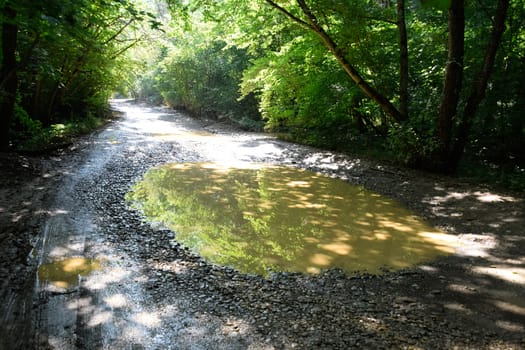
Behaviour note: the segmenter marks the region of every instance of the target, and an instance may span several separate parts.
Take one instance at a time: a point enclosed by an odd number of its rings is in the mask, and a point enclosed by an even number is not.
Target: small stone
[[[416,300],[412,298],[408,297],[398,297],[394,300],[394,304],[403,305],[409,304],[413,304],[416,303]]]

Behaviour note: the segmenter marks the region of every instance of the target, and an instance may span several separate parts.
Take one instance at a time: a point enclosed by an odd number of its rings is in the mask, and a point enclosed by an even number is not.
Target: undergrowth
[[[332,130],[325,130],[321,133],[317,132],[301,132],[286,130],[286,132],[277,132],[276,135],[281,139],[306,145],[317,147],[322,149],[341,152],[350,156],[368,159],[372,159],[397,165],[411,167],[412,164],[401,157],[402,152],[396,151],[389,140],[377,135],[352,133],[345,134],[337,133]],[[507,163],[503,164],[495,164],[467,153],[459,166],[455,175],[473,183],[493,185],[515,191],[525,191],[525,165]]]
[[[89,114],[83,117],[73,118],[44,127],[40,121],[31,119],[24,110],[18,110],[14,122],[12,140],[12,147],[15,151],[23,153],[44,153],[64,146],[71,143],[77,137],[88,134],[104,125],[108,122],[109,112],[105,112],[100,115]]]

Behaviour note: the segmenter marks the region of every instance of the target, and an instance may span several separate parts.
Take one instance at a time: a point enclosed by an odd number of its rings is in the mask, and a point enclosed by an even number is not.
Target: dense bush
[[[2,37],[2,50],[0,76],[2,83],[0,91],[0,100],[2,111],[0,128],[7,131],[6,137],[2,137],[2,149],[9,147],[9,140],[14,148],[24,148],[26,144],[35,143],[39,144],[53,138],[55,125],[65,124],[78,126],[94,124],[89,120],[96,116],[104,116],[108,99],[120,81],[121,75],[119,71],[126,71],[126,64],[121,55],[134,44],[141,40],[141,34],[137,31],[148,21],[154,28],[157,24],[152,14],[137,9],[130,0],[97,0],[93,1],[51,0],[8,0],[2,2],[0,16],[3,31],[10,34]],[[87,121],[78,123],[82,118]]]

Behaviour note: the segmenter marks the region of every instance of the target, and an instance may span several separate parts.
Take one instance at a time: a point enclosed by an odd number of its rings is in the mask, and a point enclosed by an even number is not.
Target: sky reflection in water
[[[163,223],[176,232],[178,240],[212,262],[233,267],[243,272],[267,275],[269,271],[280,271],[318,273],[322,270],[337,267],[349,272],[366,270],[371,273],[381,273],[381,268],[400,269],[455,251],[455,238],[425,224],[412,213],[392,200],[340,180],[296,168],[256,164],[234,167],[213,163],[177,163],[151,169],[145,175],[143,181],[136,184],[128,196],[133,205],[141,209],[149,220]]]

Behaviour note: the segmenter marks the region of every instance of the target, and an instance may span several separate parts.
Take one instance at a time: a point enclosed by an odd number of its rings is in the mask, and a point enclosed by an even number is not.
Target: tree
[[[409,119],[409,63],[408,42],[405,11],[405,0],[397,0],[397,26],[399,34],[399,49],[400,55],[399,62],[399,110],[404,120]]]
[[[11,121],[13,118],[18,84],[16,55],[18,27],[16,23],[17,11],[7,2],[3,4],[2,13],[2,62],[0,70],[0,151],[6,151],[9,146],[9,132]]]
[[[452,138],[453,121],[456,117],[459,99],[461,94],[463,81],[464,37],[465,25],[464,0],[452,0],[448,10],[448,54],[444,80],[444,84],[442,97],[437,118],[436,136],[438,141],[438,151],[442,159],[437,159],[438,163],[435,169],[449,171],[450,166],[447,162],[447,157],[451,146]]]
[[[462,117],[459,123],[456,142],[453,146],[449,153],[449,157],[448,167],[450,172],[456,169],[463,153],[467,142],[474,118],[485,95],[489,79],[492,73],[497,52],[500,45],[505,28],[505,21],[509,6],[509,0],[499,0],[493,22],[493,26],[491,35],[485,51],[484,59],[476,79],[473,80],[470,94],[467,101]]]
[[[201,0],[192,2],[192,8],[212,21],[234,23],[225,34],[234,37],[233,44],[247,48],[255,57],[245,71],[242,90],[259,92],[260,108],[270,123],[289,120],[298,121],[308,129],[310,118],[299,118],[310,100],[319,101],[319,90],[329,91],[331,87],[356,97],[354,106],[345,110],[356,120],[355,124],[361,129],[367,119],[366,127],[388,136],[393,145],[404,152],[412,164],[447,173],[455,172],[467,143],[472,125],[481,118],[479,114],[505,28],[505,21],[510,0],[500,0],[496,4],[455,0],[395,1],[370,1],[262,0],[257,2]],[[310,84],[316,78],[307,74],[311,69],[311,52],[306,48],[305,41],[317,46],[309,37],[314,35],[364,97],[359,97],[336,78],[332,83]],[[331,71],[326,59],[317,73],[326,77]],[[316,113],[321,124],[333,119],[323,118],[328,113]],[[299,84],[293,82],[302,76],[309,78]],[[375,117],[369,117],[374,111],[370,100],[378,109]],[[304,66],[302,70],[295,67],[300,60]],[[443,41],[443,31],[448,32],[447,41]],[[263,32],[268,33],[261,42],[255,40],[264,36]],[[310,94],[310,98],[302,98],[302,93]],[[517,8],[523,0],[515,0]],[[311,86],[308,93],[305,86]]]
[[[292,20],[297,23],[318,35],[328,50],[332,53],[344,70],[355,83],[369,98],[373,100],[381,107],[383,111],[397,122],[402,122],[406,117],[382,94],[378,91],[366,81],[355,67],[347,58],[343,51],[324,27],[322,23],[310,7],[305,0],[297,0],[297,4],[303,14],[304,18],[299,17],[273,0],[265,0],[268,4],[287,16]]]
[[[97,115],[106,106],[108,98],[117,82],[117,65],[121,65],[120,69],[125,70],[125,63],[121,58],[123,53],[144,39],[142,24],[157,28],[159,24],[151,13],[139,9],[129,0],[8,0],[1,3],[2,45],[0,99],[2,109],[0,126],[2,130],[1,147],[5,151],[9,146],[9,139],[29,126],[47,127],[68,119]]]

